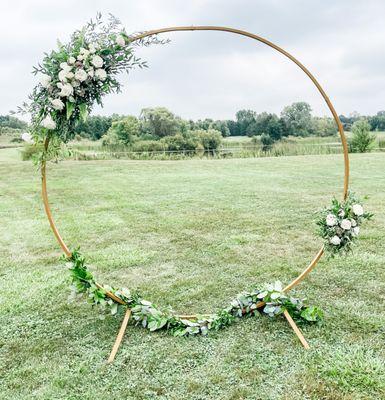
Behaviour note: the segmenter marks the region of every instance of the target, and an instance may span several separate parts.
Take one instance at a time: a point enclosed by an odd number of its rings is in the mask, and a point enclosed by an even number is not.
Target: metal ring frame
[[[280,47],[269,41],[259,36],[246,31],[227,27],[215,26],[182,26],[178,27],[171,27],[153,30],[142,33],[135,36],[131,39],[132,42],[154,35],[168,32],[185,31],[221,31],[248,37],[264,44],[276,50],[285,56],[293,62],[308,76],[324,99],[337,125],[342,144],[344,160],[344,174],[343,199],[346,199],[348,193],[349,177],[349,162],[347,140],[340,120],[330,100],[321,86],[316,79],[305,66],[289,53]],[[66,256],[71,256],[71,253],[61,236],[55,224],[51,211],[48,198],[47,187],[46,161],[43,161],[41,169],[42,183],[42,196],[46,214],[53,232]],[[290,283],[284,289],[285,293],[300,283],[313,269],[323,254],[324,248],[322,247],[317,253],[307,267]],[[107,296],[122,304],[126,304],[111,292],[107,292]],[[48,148],[49,142],[48,138],[45,143],[45,148]],[[257,305],[263,306],[263,301]],[[195,316],[182,316],[192,318]],[[97,284],[98,288],[103,285]]]

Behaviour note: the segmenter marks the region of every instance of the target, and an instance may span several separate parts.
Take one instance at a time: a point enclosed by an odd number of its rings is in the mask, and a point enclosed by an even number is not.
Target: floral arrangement
[[[201,315],[191,318],[176,316],[171,310],[162,311],[150,302],[142,298],[138,293],[134,293],[126,288],[118,289],[106,285],[102,287],[97,285],[92,273],[88,270],[85,259],[76,249],[70,257],[66,259],[72,277],[73,285],[72,297],[76,297],[78,293],[85,294],[91,303],[103,310],[109,309],[113,315],[117,314],[121,307],[130,307],[133,319],[136,324],[153,331],[162,329],[167,330],[176,336],[185,336],[201,334],[205,335],[211,330],[218,330],[231,324],[241,317],[258,315],[260,309],[263,314],[273,317],[280,315],[287,309],[293,318],[300,322],[316,322],[322,319],[323,313],[319,308],[306,306],[303,300],[289,296],[283,291],[281,283],[277,282],[261,290],[257,289],[239,294],[227,307],[211,315]],[[107,294],[111,293],[123,303],[117,302]]]
[[[319,217],[317,221],[319,228],[319,233],[324,240],[324,246],[326,251],[332,255],[340,253],[346,253],[350,251],[354,242],[357,238],[360,232],[360,226],[364,220],[368,220],[372,218],[373,214],[364,211],[361,200],[356,197],[354,193],[349,192],[347,198],[341,202],[334,198],[331,207],[326,208],[319,213]]]
[[[131,37],[126,32],[118,19],[111,15],[107,23],[103,23],[101,14],[98,14],[95,21],[92,20],[81,29],[74,32],[68,44],[58,43],[58,49],[45,54],[43,61],[32,72],[40,75],[40,82],[33,90],[29,97],[30,103],[24,103],[18,112],[31,113],[31,123],[30,134],[35,143],[42,143],[49,139],[50,149],[45,149],[45,160],[50,152],[50,157],[57,157],[62,143],[68,142],[74,135],[74,127],[81,119],[85,120],[95,103],[102,105],[102,96],[112,92],[120,92],[121,86],[116,76],[123,71],[128,72],[135,67],[143,68],[148,65],[134,55],[135,46],[147,46],[154,43],[166,43],[153,36],[132,42]]]

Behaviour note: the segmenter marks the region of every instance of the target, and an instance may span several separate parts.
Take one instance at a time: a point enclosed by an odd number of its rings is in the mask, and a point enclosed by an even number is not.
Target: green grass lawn
[[[283,317],[272,320],[264,316],[247,319],[208,337],[176,338],[164,333],[151,333],[130,324],[114,364],[105,365],[121,322],[121,317],[106,316],[104,320],[82,299],[74,304],[68,302],[70,280],[68,272],[59,260],[60,250],[49,228],[40,199],[40,178],[31,163],[19,161],[16,149],[2,149],[0,156],[0,399],[322,399],[385,399],[384,327],[385,273],[384,225],[385,221],[385,155],[380,153],[351,156],[351,188],[361,195],[370,195],[365,206],[376,215],[374,220],[363,227],[361,239],[353,255],[347,258],[323,259],[307,280],[294,292],[325,311],[325,319],[321,325],[302,327],[311,347],[305,351]],[[343,164],[341,155],[272,158],[169,161],[68,161],[49,166],[49,189],[53,212],[64,239],[72,247],[80,246],[98,280],[103,283],[140,290],[144,297],[163,307],[170,305],[179,313],[213,312],[243,290],[279,279],[287,283],[303,269],[322,244],[315,234],[314,212],[329,203],[333,195],[342,194]]]

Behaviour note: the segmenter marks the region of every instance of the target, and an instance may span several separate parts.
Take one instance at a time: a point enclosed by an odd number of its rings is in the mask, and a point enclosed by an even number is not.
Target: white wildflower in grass
[[[335,226],[337,223],[337,219],[335,215],[330,213],[326,217],[326,224],[329,226]]]
[[[32,144],[34,142],[31,134],[27,132],[26,132],[21,135],[21,139],[26,142]]]
[[[77,69],[74,76],[76,80],[82,82],[86,80],[88,76],[86,71],[83,69]]]
[[[352,227],[353,227],[357,226],[357,221],[354,219],[349,220],[351,221]]]
[[[338,215],[338,216],[342,218],[345,217],[345,212],[343,209],[339,210]]]
[[[343,219],[340,223],[341,228],[345,230],[350,230],[352,226],[351,221],[348,219]]]
[[[352,229],[353,235],[354,237],[355,235],[355,237],[359,235],[360,229],[360,228],[361,227],[357,226]]]
[[[54,109],[57,110],[63,110],[65,106],[65,104],[59,99],[51,99],[51,103]]]
[[[107,78],[107,74],[105,70],[103,69],[96,69],[95,73],[95,77],[96,77],[101,80],[105,80]]]
[[[125,47],[125,40],[123,36],[121,35],[117,35],[116,40],[115,40],[118,45],[123,47],[124,45]]]
[[[362,216],[364,214],[364,210],[363,207],[359,204],[354,204],[352,207],[353,213],[358,216]]]
[[[102,67],[104,63],[103,59],[99,56],[98,55],[94,55],[92,58],[91,63],[93,66],[97,68],[101,68]]]
[[[41,125],[45,128],[51,130],[55,129],[56,128],[56,124],[54,120],[52,119],[51,115],[48,115],[42,120]]]
[[[341,239],[336,235],[334,236],[330,239],[330,243],[333,245],[337,246],[340,245],[341,241]]]
[[[41,85],[45,88],[48,88],[50,85],[51,81],[51,77],[49,75],[45,74],[44,73],[41,77],[40,81]]]

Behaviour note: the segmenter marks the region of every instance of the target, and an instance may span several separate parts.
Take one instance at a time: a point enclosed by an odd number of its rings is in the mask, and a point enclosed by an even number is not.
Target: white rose
[[[93,68],[89,68],[87,71],[88,75],[92,78],[94,77],[94,72],[95,72]]]
[[[97,69],[95,72],[95,77],[96,77],[101,80],[105,80],[107,76],[107,74],[105,70],[103,69]]]
[[[92,58],[91,62],[96,68],[100,68],[102,67],[104,62],[102,58],[100,56],[96,55],[95,54]]]
[[[346,219],[343,219],[340,224],[341,228],[345,230],[347,230],[351,229],[352,225],[350,220]]]
[[[56,124],[54,120],[52,119],[51,115],[48,115],[42,120],[41,125],[44,127],[51,130],[56,128]]]
[[[75,80],[71,82],[71,84],[75,89],[75,87],[79,87],[80,86],[80,82]]]
[[[59,72],[58,77],[61,82],[66,82],[67,78],[68,71],[63,69]]]
[[[341,239],[336,235],[334,236],[330,239],[330,243],[337,246],[341,243]]]
[[[61,86],[61,90],[59,94],[60,97],[67,97],[73,94],[73,88],[71,84],[64,84]]]
[[[33,139],[30,133],[26,132],[22,134],[21,137],[22,140],[28,143],[33,143]]]
[[[362,216],[364,212],[364,211],[363,207],[359,204],[354,204],[352,207],[353,213],[358,216]]]
[[[76,61],[75,57],[71,56],[70,56],[67,61],[69,65],[70,64],[74,64]]]
[[[66,78],[69,79],[75,78],[74,77],[74,73],[73,72],[69,72],[66,74]]]
[[[41,85],[45,88],[48,88],[50,84],[51,81],[51,77],[48,75],[47,74],[43,74],[40,81]]]
[[[360,232],[360,228],[357,226],[353,228],[353,236],[358,236],[359,232]]]
[[[96,49],[95,45],[91,44],[89,46],[89,51],[92,55],[93,54],[96,52]]]
[[[333,226],[337,224],[337,218],[332,214],[328,214],[326,217],[326,224],[329,226]]]
[[[60,68],[63,70],[67,70],[67,71],[71,69],[72,67],[65,62],[61,62],[63,63],[60,63]]]
[[[53,99],[52,101],[51,99],[51,103],[54,109],[59,110],[63,110],[64,107],[64,103],[59,99]]]
[[[123,36],[121,35],[117,35],[116,40],[115,40],[118,45],[123,47],[124,45],[125,47],[125,40]]]
[[[354,227],[358,224],[357,223],[356,220],[352,219],[350,220],[353,228]]]
[[[87,75],[86,71],[82,69],[78,69],[75,73],[75,79],[79,80],[78,81],[82,82],[86,80],[88,75]]]
[[[82,61],[84,59],[83,55],[78,55],[77,58],[77,60]]]
[[[342,218],[346,215],[345,214],[344,210],[341,209],[340,211],[339,209],[338,216]]]

